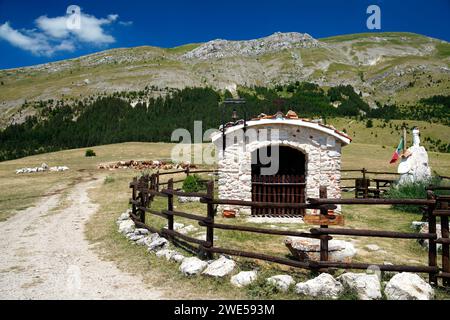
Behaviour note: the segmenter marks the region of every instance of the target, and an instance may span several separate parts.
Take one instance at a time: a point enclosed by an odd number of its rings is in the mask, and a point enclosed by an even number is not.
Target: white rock
[[[277,275],[269,278],[266,281],[279,289],[280,291],[285,292],[288,290],[291,285],[295,283],[294,279],[291,276],[287,275]]]
[[[170,257],[170,261],[175,261],[173,262],[181,263],[185,258],[185,256],[180,253],[177,252],[177,253],[173,255]]]
[[[199,259],[196,257],[188,257],[190,258],[185,258],[181,264],[179,269],[183,274],[188,276],[192,275],[196,275],[202,272],[208,265],[208,263]]]
[[[232,285],[236,286],[237,287],[244,287],[250,284],[255,281],[256,281],[257,277],[257,272],[255,271],[242,271],[236,275],[232,276],[230,281]]]
[[[287,237],[284,242],[294,256],[301,260],[312,260],[316,261],[320,260],[320,239],[313,239],[297,237]],[[340,240],[331,240],[328,242],[329,256],[329,260],[331,261],[350,262],[352,257],[356,254],[356,250],[352,243],[346,241]]]
[[[167,260],[171,260],[169,259],[174,255],[178,253],[174,250],[166,249],[162,249],[156,252],[156,254],[157,257],[163,257]]]
[[[360,300],[373,300],[382,298],[380,280],[376,274],[354,273],[345,273],[338,278],[344,286],[356,291]]]
[[[124,221],[130,219],[129,214],[128,212],[123,212],[125,213],[122,213],[118,219],[118,221]]]
[[[236,265],[234,261],[223,256],[220,257],[220,258],[214,261],[210,264],[208,266],[203,272],[203,274],[215,277],[223,277],[231,273],[234,269]]]
[[[149,237],[144,237],[140,239],[139,239],[135,242],[136,244],[142,246],[146,245],[149,239],[147,238]]]
[[[119,232],[125,235],[129,233],[130,233],[134,232],[135,226],[134,222],[131,220],[123,220],[119,225]]]
[[[198,231],[198,227],[197,229],[196,227],[192,225],[188,225],[178,230],[179,233],[184,234],[192,233],[193,232]]]
[[[127,238],[132,241],[136,241],[140,240],[144,238],[144,235],[142,235],[130,234],[132,235]]]
[[[136,230],[134,231],[136,235],[147,235],[149,234],[149,230],[142,228],[136,228],[138,229],[134,229]]]
[[[393,276],[386,286],[385,291],[386,296],[388,300],[431,300],[434,296],[434,291],[432,287],[420,277],[416,274],[403,272]]]
[[[189,197],[179,196],[178,199],[179,203],[183,203],[198,202],[200,201],[200,198],[198,197]]]
[[[378,245],[374,244],[369,244],[364,247],[369,251],[373,252],[375,251],[379,251],[380,249],[380,247]]]
[[[206,232],[200,232],[195,234],[194,233],[193,237],[199,240],[205,240],[206,242]],[[215,235],[214,234],[213,240],[218,240],[218,237]]]
[[[418,239],[419,244],[424,247],[428,249],[429,245],[429,240],[427,239]],[[429,232],[429,228],[428,223],[426,223],[422,225],[419,232],[422,233],[427,233]],[[442,236],[441,225],[439,222],[436,226],[436,230],[437,238],[441,238]],[[442,251],[442,244],[437,244],[437,249],[438,253],[441,253]]]
[[[184,227],[186,226],[182,223],[180,223],[174,222],[173,230],[176,231],[177,231],[183,228]],[[167,230],[168,226],[169,225],[165,225],[164,229],[165,227]]]
[[[418,221],[413,221],[411,224],[411,228],[417,231],[419,231],[423,226],[428,225],[428,222]]]
[[[344,290],[344,288],[340,282],[334,279],[331,275],[326,273],[322,273],[317,277],[302,283],[298,283],[295,288],[296,293],[313,297],[321,297],[328,298],[337,299]]]
[[[157,251],[162,248],[163,248],[168,245],[168,240],[162,237],[158,237],[155,241],[154,239],[149,245],[148,243],[148,251]]]

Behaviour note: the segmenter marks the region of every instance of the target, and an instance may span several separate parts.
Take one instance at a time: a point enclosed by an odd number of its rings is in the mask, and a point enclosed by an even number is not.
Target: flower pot
[[[236,212],[233,210],[224,210],[223,213],[223,217],[226,218],[235,218],[236,216]]]

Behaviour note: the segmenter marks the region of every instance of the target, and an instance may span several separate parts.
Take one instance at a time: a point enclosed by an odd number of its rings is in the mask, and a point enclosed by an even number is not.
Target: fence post
[[[169,215],[167,216],[168,224],[168,230],[173,231],[174,227],[174,217],[173,215]],[[173,211],[173,194],[168,194],[168,211]],[[174,188],[173,182],[173,178],[172,178],[168,180],[168,184],[167,189],[171,192]]]
[[[321,235],[320,238],[320,261],[328,261],[328,235]],[[319,198],[327,198],[327,187],[325,186],[320,186],[319,189]],[[323,216],[328,215],[328,213],[327,209],[320,209],[320,215]],[[319,227],[324,228],[328,228],[328,225],[322,225]]]
[[[449,262],[450,256],[449,243],[443,243],[441,244],[442,248],[442,271],[445,273],[450,274],[450,260]],[[449,237],[449,220],[447,215],[441,215],[440,220],[441,218],[441,238],[444,239],[448,239]],[[440,209],[446,210],[450,210],[449,209],[448,199],[447,201],[443,201],[442,200]],[[450,279],[444,276],[443,281],[443,285],[446,286],[450,286]]]
[[[209,244],[210,249],[211,248],[213,247],[214,239],[214,208],[212,202],[211,202],[214,198],[214,181],[209,181],[207,184],[207,199],[209,200],[207,206],[207,212],[208,224],[206,232],[206,240]],[[208,251],[206,255],[208,259],[212,259],[213,258],[213,254],[212,253]]]
[[[137,189],[137,181],[138,183],[137,177],[134,177],[132,183],[132,200],[135,201],[137,197],[136,191]],[[134,202],[132,204],[132,214],[135,215],[136,215],[136,206]]]
[[[155,186],[156,182],[155,184],[156,179],[154,178],[156,178],[155,174],[152,174],[150,177],[150,183],[149,190],[154,191],[156,190]],[[154,199],[154,195],[153,194],[149,196],[149,202],[151,203]]]
[[[437,267],[437,247],[436,242],[432,239],[428,239],[429,245],[428,263],[430,267]],[[436,218],[433,214],[434,208],[435,210],[435,205],[430,204],[427,208],[428,222],[428,233],[436,233]],[[433,284],[437,285],[437,272],[429,272],[429,280],[430,284]],[[427,200],[431,200],[435,198],[432,191],[427,191]]]
[[[141,207],[145,208],[146,206],[147,208],[148,200],[147,202],[148,198],[148,176],[143,176],[141,179],[141,185],[140,183],[141,191],[140,190],[141,195],[140,199],[141,201]],[[140,214],[139,216],[139,220],[143,223],[145,223],[145,210],[139,210]]]
[[[159,190],[160,192],[159,187],[160,180],[159,169],[156,174],[156,184],[155,188],[156,186],[156,191],[159,192]]]
[[[191,175],[190,174],[190,168],[188,165],[185,170],[186,177],[187,176]]]
[[[368,198],[368,194],[369,184],[366,184],[366,174],[367,170],[366,168],[362,168],[363,181],[364,191],[364,198]]]

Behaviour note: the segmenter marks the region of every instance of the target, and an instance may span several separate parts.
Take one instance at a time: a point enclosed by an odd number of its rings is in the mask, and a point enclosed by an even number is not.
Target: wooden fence
[[[442,277],[444,285],[450,286],[449,247],[450,243],[448,218],[450,214],[449,202],[450,196],[436,196],[432,191],[439,189],[450,189],[445,187],[430,188],[427,199],[327,199],[326,197],[310,199],[305,203],[285,203],[216,199],[214,195],[214,180],[208,181],[206,192],[185,192],[174,188],[175,181],[171,178],[164,184],[159,182],[160,173],[149,176],[144,176],[131,182],[132,196],[129,202],[132,206],[131,217],[138,226],[159,234],[174,242],[183,241],[195,246],[198,255],[211,259],[215,253],[257,259],[310,270],[321,271],[327,271],[331,268],[348,269],[366,269],[375,267],[382,271],[390,271],[428,273],[430,284],[437,284],[437,279]],[[429,224],[429,233],[404,232],[377,230],[366,230],[342,228],[330,228],[326,225],[310,229],[310,232],[301,232],[263,228],[241,225],[224,224],[215,222],[215,205],[236,205],[254,208],[272,210],[282,208],[287,208],[299,210],[312,209],[319,209],[321,215],[327,216],[328,210],[336,208],[336,205],[369,205],[373,206],[395,204],[424,206]],[[328,261],[328,244],[333,235],[359,237],[378,237],[396,239],[421,239],[429,241],[428,252],[428,264],[420,266],[416,265],[392,265],[361,263],[338,262]],[[320,260],[295,260],[253,251],[244,251],[231,248],[217,247],[214,243],[214,229],[238,231],[283,236],[291,236],[316,239],[320,239]],[[181,217],[195,221],[202,227],[206,228],[206,240],[200,240],[178,232],[174,230],[174,217]],[[174,210],[174,200],[175,196],[192,197],[200,197],[200,202],[206,205],[206,215],[200,215]],[[158,229],[146,223],[146,214],[157,216],[167,220],[167,228]],[[167,209],[158,211],[150,208],[155,197],[164,197],[167,202]],[[442,245],[442,264],[438,265],[437,243]],[[436,230],[438,216],[440,219],[442,236],[438,238]],[[181,173],[181,171],[163,173],[167,175]],[[160,185],[166,185],[163,189],[159,190]],[[327,192],[321,192],[322,197]]]
[[[396,172],[380,171],[375,171],[364,168],[360,169],[341,169],[341,190],[349,189],[354,190],[355,198],[381,198],[384,192],[386,192],[399,177],[401,175]],[[437,177],[444,180],[450,180],[450,177],[439,175]]]

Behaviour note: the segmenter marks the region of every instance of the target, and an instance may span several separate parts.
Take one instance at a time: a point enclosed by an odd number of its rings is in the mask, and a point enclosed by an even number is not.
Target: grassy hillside
[[[363,94],[364,99],[371,103],[375,101],[384,102],[410,103],[437,94],[450,95],[450,43],[411,33],[366,33],[333,37],[319,40],[319,46],[308,48],[294,48],[248,56],[226,52],[226,58],[188,59],[185,54],[209,44],[191,44],[167,49],[144,46],[133,48],[114,49],[74,59],[32,67],[0,71],[0,124],[8,122],[13,114],[19,119],[34,112],[32,107],[22,109],[22,114],[18,114],[19,108],[25,101],[56,99],[78,99],[93,95],[123,91],[139,91],[150,85],[161,88],[163,92],[157,91],[151,92],[153,96],[164,94],[167,88],[179,88],[199,86],[210,86],[217,89],[223,89],[233,85],[250,86],[271,86],[298,81],[310,81],[325,87],[343,84],[350,84]]]
[[[402,135],[402,125],[405,124],[408,128],[419,127],[421,136],[421,143],[428,151],[438,151],[436,143],[432,143],[429,139],[433,141],[441,140],[440,145],[450,142],[450,129],[448,126],[424,121],[406,120],[392,120],[386,123],[384,120],[372,119],[373,127],[367,129],[367,120],[360,121],[355,119],[342,118],[327,119],[327,123],[331,124],[339,130],[344,131],[352,138],[355,143],[380,145],[386,148],[390,151],[396,148]],[[412,144],[410,130],[408,130],[407,143],[408,147]]]
[[[98,163],[110,161],[147,159],[154,160],[169,159],[174,144],[162,143],[137,143],[133,142],[93,147],[98,156],[90,158],[85,157],[86,148],[69,150],[32,156],[11,161],[0,162],[0,219],[7,217],[19,210],[31,205],[44,195],[52,192],[64,190],[76,181],[101,173],[105,175],[116,174],[117,172],[100,171],[96,169]],[[380,171],[396,171],[396,166],[388,164],[393,152],[393,148],[384,148],[379,145],[353,143],[343,149],[343,158],[342,165],[343,169],[365,168]],[[446,154],[429,152],[431,169],[442,175],[450,176],[450,154]],[[65,165],[71,169],[66,172],[52,172],[16,175],[14,170],[19,168],[39,166],[45,162],[50,166]],[[125,170],[124,173],[129,179],[140,172],[132,170]],[[125,184],[122,188],[123,192],[128,192]]]

